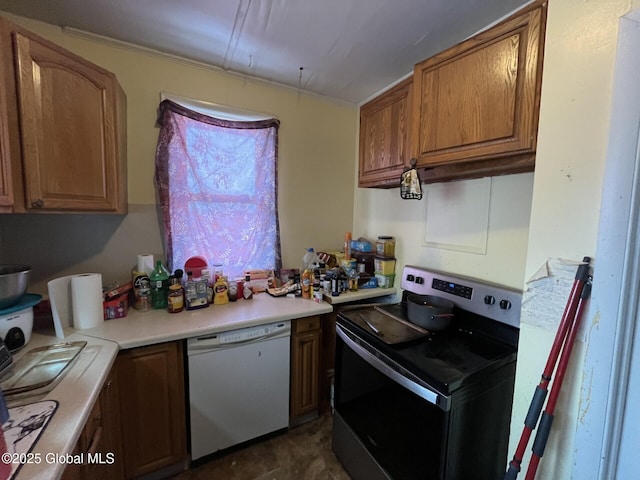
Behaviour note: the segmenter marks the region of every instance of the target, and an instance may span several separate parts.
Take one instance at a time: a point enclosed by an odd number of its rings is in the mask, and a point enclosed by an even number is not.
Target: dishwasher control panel
[[[271,337],[284,332],[285,330],[290,328],[290,322],[280,322],[272,324],[263,325],[225,332],[219,334],[219,340],[220,344],[235,343],[267,337]]]
[[[188,348],[198,350],[205,348],[211,348],[218,346],[244,343],[283,336],[289,336],[291,331],[291,324],[289,320],[233,330],[206,335],[188,340]]]

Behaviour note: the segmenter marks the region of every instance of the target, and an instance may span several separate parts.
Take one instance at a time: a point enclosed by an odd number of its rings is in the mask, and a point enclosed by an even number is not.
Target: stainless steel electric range
[[[413,266],[404,266],[402,274],[402,300],[399,304],[370,306],[341,312],[337,318],[337,330],[333,440],[333,450],[354,480],[396,479],[418,479],[477,480],[502,478],[506,469],[509,430],[513,395],[522,292],[486,282]],[[408,321],[406,299],[410,293],[443,297],[454,302],[453,318],[448,328],[438,332],[429,332]]]

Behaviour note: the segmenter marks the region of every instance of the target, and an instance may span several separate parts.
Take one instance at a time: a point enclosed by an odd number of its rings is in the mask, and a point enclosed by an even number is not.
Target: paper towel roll
[[[73,326],[72,317],[70,283],[73,275],[61,277],[52,280],[47,283],[50,302],[56,335],[58,338],[65,338],[65,334],[64,329]]]
[[[147,276],[151,274],[154,268],[154,256],[151,254],[138,254],[137,257],[137,272],[143,272],[147,273]]]
[[[73,276],[71,279],[71,299],[74,329],[83,329],[92,328],[99,325],[104,321],[103,306],[102,283],[102,276],[98,273],[89,273]]]

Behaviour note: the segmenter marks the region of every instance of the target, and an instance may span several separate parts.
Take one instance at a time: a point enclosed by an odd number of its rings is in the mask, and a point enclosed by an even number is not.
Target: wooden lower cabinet
[[[125,478],[134,478],[164,469],[187,464],[185,393],[183,347],[182,342],[177,341],[122,351],[116,360],[116,369],[118,377],[124,470]]]
[[[69,464],[65,469],[62,476],[63,480],[112,480],[124,478],[120,423],[119,403],[116,373],[113,369],[104,384],[99,398],[94,405],[77,443],[71,454],[75,456],[82,454],[84,463],[80,464]]]
[[[322,325],[320,316],[311,316],[292,321],[291,354],[290,401],[290,426],[294,426],[318,417],[319,413],[319,383],[321,371],[321,355]]]

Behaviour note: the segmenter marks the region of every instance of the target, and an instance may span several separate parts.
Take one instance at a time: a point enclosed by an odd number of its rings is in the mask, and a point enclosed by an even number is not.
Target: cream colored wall
[[[354,171],[352,166],[355,155],[357,132],[357,107],[269,83],[227,73],[221,70],[96,39],[65,33],[56,27],[24,18],[2,14],[11,20],[73,52],[115,73],[127,96],[128,142],[128,200],[138,214],[144,212],[145,223],[151,226],[150,238],[144,242],[128,235],[128,223],[108,231],[113,237],[94,247],[92,255],[79,257],[72,251],[57,252],[68,265],[58,272],[101,269],[113,271],[113,254],[119,252],[123,258],[115,263],[121,271],[135,259],[135,253],[146,252],[145,243],[152,243],[153,253],[162,255],[158,223],[155,217],[155,192],[153,183],[154,157],[158,132],[154,122],[161,91],[192,97],[238,108],[272,114],[280,119],[279,144],[279,206],[284,266],[298,267],[306,247],[313,246],[319,249],[340,248],[345,231],[352,229]],[[19,252],[26,260],[33,257],[45,262],[38,253],[39,242],[35,241]],[[4,236],[4,244],[13,245],[7,224],[16,220],[0,220],[0,237]],[[60,235],[82,235],[81,231],[65,231],[62,226]],[[50,264],[40,270],[52,275]],[[291,74],[297,79],[298,69],[296,65]],[[35,230],[40,221],[30,222]],[[65,265],[64,261],[55,264]]]
[[[486,253],[480,254],[432,247],[425,244],[425,220],[428,207],[427,203],[436,193],[427,193],[430,185],[422,185],[425,192],[422,200],[401,200],[398,188],[386,190],[356,188],[353,233],[355,237],[362,236],[373,239],[380,235],[391,235],[396,237],[397,274],[403,265],[410,264],[447,271],[500,283],[515,288],[521,288],[523,283],[533,179],[533,173],[496,177],[492,178]],[[447,213],[451,222],[463,226],[472,222],[463,208],[449,207]],[[445,187],[437,192],[441,196],[456,195],[457,183],[466,183],[474,181],[449,182]],[[446,203],[446,198],[436,199]]]
[[[608,135],[613,72],[615,57],[619,18],[640,4],[637,0],[601,0],[597,2],[585,2],[581,0],[549,1],[537,156],[528,250],[526,260],[526,278],[530,277],[548,258],[580,259],[595,254],[601,198],[601,192]],[[570,366],[556,410],[556,420],[537,477],[564,479],[571,478],[575,430],[579,417],[580,392],[585,351],[589,347],[579,340],[575,345]],[[516,388],[513,415],[510,454],[514,452],[521,433],[525,416],[535,388],[538,383],[556,332],[531,325],[523,318],[521,329]],[[600,459],[593,458],[593,479]],[[523,470],[528,464],[531,449],[527,449]],[[587,328],[598,319],[584,318]],[[598,263],[607,259],[595,259],[595,276]]]

